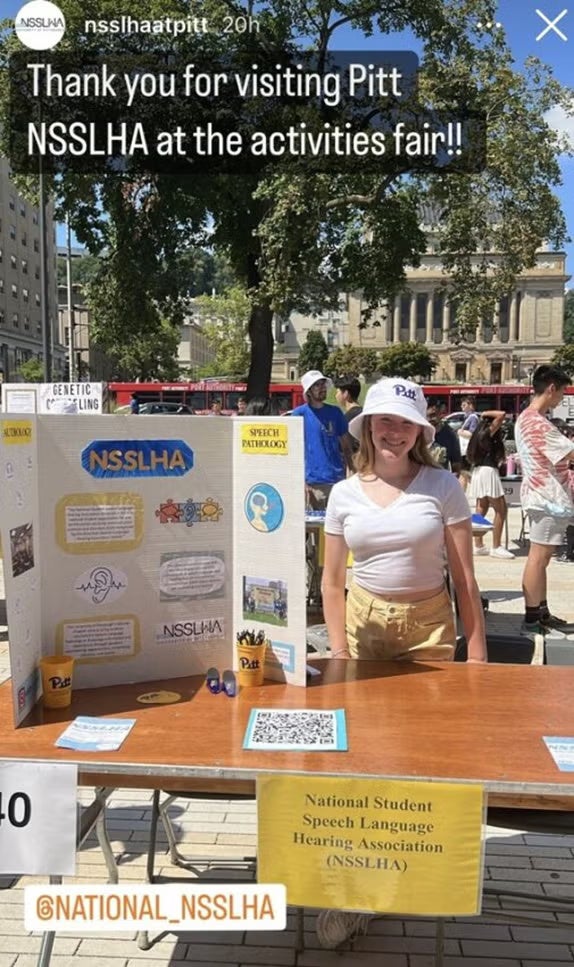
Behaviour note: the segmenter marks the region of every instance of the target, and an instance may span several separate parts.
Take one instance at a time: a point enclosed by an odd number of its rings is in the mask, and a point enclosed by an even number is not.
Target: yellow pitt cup
[[[40,659],[43,693],[43,705],[48,708],[64,708],[70,706],[72,699],[72,678],[74,662],[74,658],[64,655],[51,655]]]
[[[245,687],[262,685],[264,681],[264,674],[265,660],[267,645],[267,639],[259,645],[247,645],[237,644],[238,664],[238,682],[240,686]]]

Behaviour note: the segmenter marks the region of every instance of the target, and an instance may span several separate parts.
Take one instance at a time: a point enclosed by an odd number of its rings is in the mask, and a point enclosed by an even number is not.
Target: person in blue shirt
[[[304,443],[306,506],[308,510],[324,510],[332,485],[345,478],[345,467],[351,464],[351,442],[348,434],[346,417],[338,407],[325,402],[328,386],[331,382],[318,370],[310,370],[303,375],[301,382],[306,402],[292,411],[292,416],[301,416],[304,421]]]
[[[139,401],[137,394],[133,393],[131,397],[130,404],[130,414],[139,414],[139,410],[140,406]]]

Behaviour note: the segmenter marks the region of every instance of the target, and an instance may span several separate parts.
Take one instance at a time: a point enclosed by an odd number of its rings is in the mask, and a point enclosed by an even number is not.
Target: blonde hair
[[[375,462],[375,450],[371,434],[371,416],[365,416],[362,421],[359,449],[354,458],[354,466],[357,473],[373,473]],[[416,464],[438,468],[439,464],[434,459],[425,440],[421,429],[413,446],[409,452],[409,458]]]

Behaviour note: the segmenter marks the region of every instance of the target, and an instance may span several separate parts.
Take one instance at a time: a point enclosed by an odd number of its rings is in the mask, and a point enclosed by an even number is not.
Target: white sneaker
[[[475,546],[474,551],[474,555],[477,556],[484,556],[489,554],[489,551],[487,547],[483,546]]]
[[[492,548],[490,552],[490,556],[502,559],[513,559],[516,555],[504,547],[500,546],[496,548]]]
[[[319,915],[316,922],[316,934],[320,946],[325,949],[335,949],[345,942],[360,934],[366,934],[373,915],[337,910],[323,910]]]

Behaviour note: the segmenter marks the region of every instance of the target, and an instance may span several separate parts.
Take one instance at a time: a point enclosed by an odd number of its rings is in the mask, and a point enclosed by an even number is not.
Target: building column
[[[500,339],[500,302],[501,301],[497,300],[494,311],[493,316],[493,335],[492,342],[495,343],[500,344],[501,340]]]
[[[427,293],[426,314],[426,343],[430,345],[433,341],[433,318],[434,294],[432,290]]]
[[[393,344],[398,344],[400,341],[400,298],[395,298],[393,313]]]
[[[443,344],[447,344],[449,341],[450,315],[450,305],[446,297],[445,298],[443,303],[442,324],[442,340]]]
[[[412,293],[410,301],[409,328],[409,342],[416,342],[417,307],[417,295]]]
[[[511,297],[509,312],[509,337],[512,342],[517,342],[519,337],[518,330],[518,318],[517,309],[518,299],[517,292],[513,290]]]
[[[475,343],[478,344],[483,340],[483,325],[482,321],[479,321],[476,327],[475,334]]]

